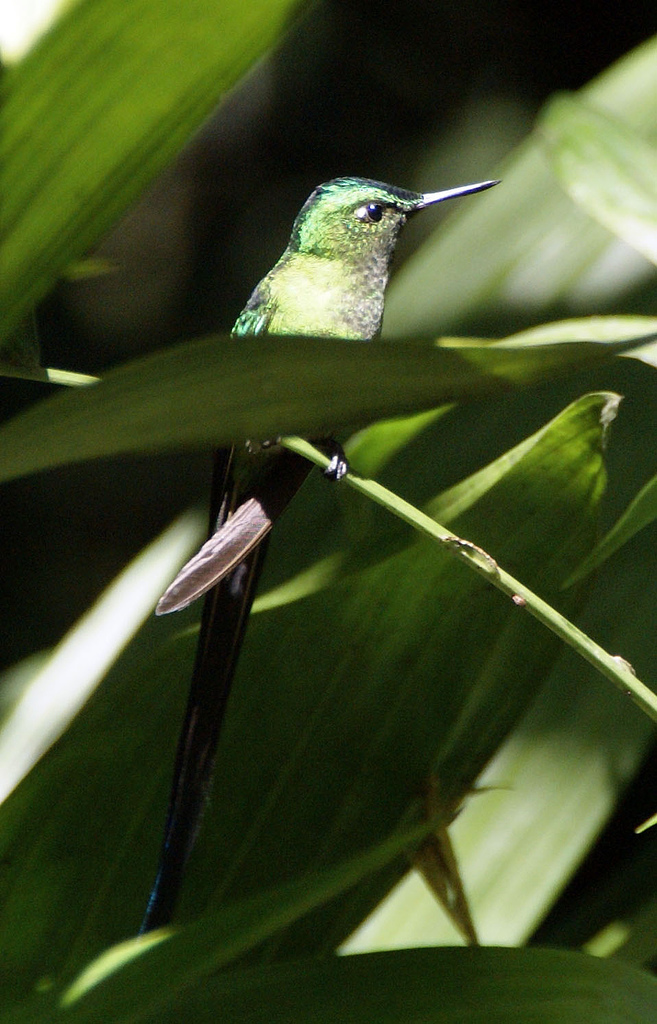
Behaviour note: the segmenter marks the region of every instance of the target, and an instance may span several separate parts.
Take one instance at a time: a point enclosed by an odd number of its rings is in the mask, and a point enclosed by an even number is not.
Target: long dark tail
[[[158,871],[140,930],[144,933],[167,924],[173,915],[182,884],[186,863],[194,844],[211,782],[217,744],[248,619],[268,545],[268,537],[207,594],[204,603],[198,644],[185,717],[179,739]],[[284,450],[273,453],[256,489],[259,498],[270,507],[273,519],[281,513],[306,478],[311,466],[298,456]],[[221,450],[215,454],[212,494],[211,522],[213,531],[244,496],[237,494],[233,478],[233,452]]]

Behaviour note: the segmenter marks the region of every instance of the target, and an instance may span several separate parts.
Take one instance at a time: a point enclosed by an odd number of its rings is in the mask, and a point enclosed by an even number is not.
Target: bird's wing
[[[263,280],[254,290],[247,304],[238,317],[231,333],[236,337],[259,335],[266,331],[271,321],[274,308],[270,286]]]
[[[272,526],[272,520],[258,497],[250,497],[235,512],[209,539],[184,567],[160,599],[156,608],[156,614],[160,615],[180,610],[186,607],[209,590],[242,562],[248,555],[265,538]]]
[[[273,524],[283,512],[311,470],[312,464],[294,453],[281,449],[270,449],[265,460],[260,465],[260,470],[248,488],[238,493],[235,511],[222,521],[209,539],[192,559],[186,564],[158,602],[155,613],[159,615],[183,609],[231,573],[267,536]]]

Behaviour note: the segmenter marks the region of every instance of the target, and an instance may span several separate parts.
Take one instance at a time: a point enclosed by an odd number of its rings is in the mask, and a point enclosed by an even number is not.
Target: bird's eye
[[[377,223],[381,221],[383,214],[383,206],[378,203],[372,202],[358,208],[355,214],[358,219],[365,222],[373,223]]]

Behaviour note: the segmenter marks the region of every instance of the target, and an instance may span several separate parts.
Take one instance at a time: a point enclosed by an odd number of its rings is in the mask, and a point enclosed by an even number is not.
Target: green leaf
[[[407,828],[375,847],[361,852],[353,858],[327,870],[310,873],[273,891],[263,891],[249,899],[243,899],[216,912],[205,914],[195,923],[172,934],[161,943],[149,941],[149,937],[140,937],[105,952],[76,978],[62,995],[62,1007],[73,1007],[71,1018],[77,1021],[94,1021],[111,1007],[114,1020],[131,1019],[135,1014],[162,1008],[177,994],[194,982],[256,947],[287,924],[351,887],[364,876],[382,867],[426,835],[430,826],[426,823]]]
[[[356,344],[352,342],[281,337],[235,339],[215,336],[180,344],[111,370],[99,385],[61,393],[33,407],[0,428],[0,481],[67,463],[128,452],[170,450],[179,447],[221,445],[252,438],[266,439],[289,432],[319,437],[353,424],[434,406],[442,402],[506,391],[511,384],[527,384],[604,360],[637,344],[637,340],[604,343],[586,342],[532,345],[509,343],[480,344],[466,339],[450,339],[443,345]]]
[[[449,831],[480,942],[485,945],[520,945],[530,940],[594,844],[650,749],[655,727],[614,689],[605,686],[564,650],[537,699],[486,768]],[[404,879],[344,945],[347,952],[431,945],[453,945],[459,940],[453,925],[440,911],[433,896],[413,872]],[[629,913],[643,893],[655,891],[655,880],[648,865],[655,849],[636,850],[640,863],[628,865],[627,860],[610,875],[608,885],[598,878],[591,894],[578,889],[575,910],[579,929],[558,928],[568,913],[554,914],[555,924],[549,932],[541,932],[538,941],[554,947],[575,948],[608,921],[623,920],[626,936],[635,934]],[[647,948],[650,932],[643,929],[644,948],[649,954],[634,964],[649,963],[657,948],[653,929],[651,949]],[[600,601],[598,592],[587,608]]]
[[[638,255],[633,262],[612,260],[610,265],[611,247],[619,245],[609,232],[576,207],[555,180],[547,162],[543,137],[538,135],[521,143],[501,166],[486,172],[502,179],[501,185],[473,201],[461,205],[414,253],[391,284],[386,304],[384,331],[401,339],[417,334],[435,334],[449,330],[472,330],[471,324],[481,322],[482,310],[497,317],[505,314],[516,322],[520,311],[535,318],[549,308],[609,309],[628,288],[628,283],[644,280],[650,268]],[[657,37],[653,37],[604,71],[578,94],[588,103],[605,110],[642,135],[648,142],[657,143]]]
[[[28,995],[40,979],[57,978],[69,963],[69,976],[105,947],[137,933],[155,868],[177,731],[182,717],[195,638],[172,641],[181,624],[148,620],[66,732],[0,807],[1,848],[6,868],[1,879],[0,940],[3,944],[2,1007]],[[152,830],[144,829],[145,818],[161,823]]]
[[[389,420],[381,420],[362,430],[351,437],[345,449],[350,464],[358,467],[358,472],[365,476],[375,476],[382,467],[414,437],[434,422],[448,411],[449,406],[443,406],[439,408]]]
[[[490,756],[534,696],[558,648],[542,627],[533,627],[525,612],[427,541],[420,541],[324,592],[253,618],[243,654],[217,764],[223,785],[208,811],[191,872],[197,872],[185,917],[208,900],[225,900],[240,892],[254,890],[307,864],[331,863],[368,837],[384,834],[413,804],[429,771],[436,771],[446,805],[458,804]],[[511,564],[545,596],[558,595],[560,578],[592,542],[596,507],[602,488],[600,401],[578,402],[535,436],[517,463],[502,460],[491,469],[490,490],[479,489],[451,526],[505,564]],[[404,867],[398,869],[305,923],[271,945],[270,955],[331,948],[369,911]],[[241,754],[247,736],[252,755],[247,764]]]
[[[78,0],[18,65],[8,68],[3,75],[3,130],[0,136],[0,193],[3,197],[0,230],[0,335],[6,335],[59,278],[116,220],[177,153],[227,90],[275,38],[293,7],[292,0],[254,0],[246,5],[232,0],[184,0],[164,5],[157,0]]]
[[[657,475],[649,481],[636,496],[608,533],[565,583],[569,585],[583,578],[609,558],[640,531],[654,522],[657,517]]]
[[[0,339],[0,375],[24,377],[30,379],[47,380],[46,372],[40,368],[40,353],[34,318],[31,313],[26,313],[7,337]]]
[[[0,802],[2,802],[66,728],[146,617],[151,614],[157,600],[182,558],[191,553],[194,545],[199,543],[201,535],[197,518],[189,515],[176,522],[134,560],[108,588],[96,603],[64,638],[34,675],[0,728]]]
[[[486,551],[466,538],[458,537],[435,520],[374,481],[361,479],[350,473],[346,478],[348,484],[424,534],[442,544],[446,550],[461,558],[493,585],[515,601],[593,664],[627,695],[631,696],[647,715],[657,722],[657,695],[636,677],[634,669],[616,656],[612,656],[521,581],[514,577]],[[433,513],[436,517],[444,511],[449,519],[469,507],[473,500],[489,490],[495,478],[493,470],[499,467],[499,475],[520,460],[526,449],[534,444],[535,437],[500,459],[497,467],[489,467],[440,496],[434,503]],[[620,399],[618,395],[587,395],[581,402],[600,409],[600,424],[603,430],[614,420]],[[329,458],[302,439],[287,437],[280,442],[287,448],[316,462],[326,470]]]
[[[577,901],[562,915],[556,917],[544,927],[542,941],[552,945],[581,946],[598,956],[611,956],[636,966],[650,967],[657,953],[657,882],[653,868],[657,854],[657,834],[652,832],[631,845],[618,868],[581,887]]]
[[[657,151],[623,123],[571,96],[559,96],[551,101],[542,118],[542,126],[552,167],[565,190],[587,213],[654,263],[657,262]]]
[[[600,343],[618,342],[631,336],[647,335],[654,330],[657,321],[655,317],[635,315],[623,315],[619,316],[588,316],[551,322],[532,327],[515,333],[503,343],[523,347],[553,343],[569,343],[595,340]],[[647,345],[652,343],[648,338]]]
[[[290,883],[311,872],[327,870],[386,840],[407,820],[417,820],[418,795],[428,774],[436,769],[447,804],[456,804],[536,693],[559,646],[518,607],[456,561],[423,540],[316,596],[253,618],[248,632],[217,759],[217,783],[190,864],[182,921]],[[39,977],[78,969],[97,951],[136,932],[155,870],[173,754],[196,638],[185,627],[192,613],[148,623],[68,731],[0,808],[3,863],[0,935],[8,987],[24,994]],[[454,527],[529,580],[547,596],[558,597],[560,582],[590,547],[603,479],[600,412],[603,399],[577,402],[523,446],[519,459],[505,457],[491,467],[488,490],[480,483],[460,505]],[[268,955],[334,948],[372,907],[406,867],[401,857],[338,901],[269,939]],[[312,536],[315,519],[300,528]],[[564,611],[577,597],[569,594]]]
[[[322,1021],[339,1021],[345,1024],[434,1024],[505,1024],[521,1020],[526,1024],[647,1024],[657,1015],[657,983],[651,975],[626,966],[576,953],[537,949],[418,949],[388,953],[334,958],[225,972],[206,978],[154,1014],[137,1018],[165,1024],[183,1019],[194,1024],[219,1018],[227,1024],[269,1020],[275,1007],[276,1021],[298,1024],[317,1022],[319,1006]],[[69,1015],[64,1019],[124,1021],[125,1015],[116,1015],[116,1005],[109,1000],[97,1002],[98,1016]],[[159,978],[166,988],[167,974],[162,973]]]

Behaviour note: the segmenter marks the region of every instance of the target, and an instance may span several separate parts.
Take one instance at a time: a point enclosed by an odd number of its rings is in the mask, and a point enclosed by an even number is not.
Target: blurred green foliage
[[[10,707],[43,660],[20,661],[56,643],[122,566],[209,484],[209,440],[257,432],[279,415],[244,352],[229,372],[220,342],[189,340],[225,329],[284,245],[295,210],[317,181],[350,172],[427,190],[497,174],[504,183],[480,201],[409,227],[387,305],[384,334],[398,342],[362,367],[363,353],[328,349],[309,369],[277,350],[261,357],[288,402],[284,429],[297,430],[335,414],[342,369],[341,425],[460,400],[437,413],[373,426],[352,439],[355,462],[490,554],[649,681],[655,681],[655,436],[657,409],[653,347],[636,359],[600,358],[601,343],[654,331],[656,187],[646,168],[654,160],[656,104],[654,17],[648,4],[619,12],[579,9],[570,18],[511,0],[480,6],[413,3],[256,3],[77,0],[35,48],[5,72],[0,150],[0,284],[3,368],[0,458],[7,478],[34,473],[3,485],[4,702]],[[196,610],[154,623],[127,604],[113,613],[133,640],[116,661],[81,714],[0,808],[2,1020],[299,1020],[572,1021],[653,1021],[656,1009],[653,833],[634,838],[632,828],[654,811],[653,733],[646,718],[512,602],[361,498],[312,477],[276,532],[263,589],[275,598],[252,620],[218,757],[217,779],[192,861],[174,938],[102,951],[136,932],[154,871],[172,757],[195,641]],[[466,803],[450,831],[480,938],[516,950],[417,950],[344,959],[330,957],[406,872],[404,849],[424,835],[421,795],[429,778],[437,782],[443,825]],[[459,942],[428,893],[412,893],[407,882],[349,943],[349,950]],[[52,701],[30,709],[30,726],[47,723],[91,658],[77,655],[54,678]],[[53,398],[43,366],[108,375],[107,383]],[[542,339],[517,337],[514,373],[489,340],[541,323],[569,319]],[[631,965],[524,948],[534,935],[553,944],[602,951]],[[90,254],[106,272],[73,280],[69,270]],[[469,347],[421,348],[446,332],[469,336]],[[158,569],[138,563],[134,587],[156,588]],[[95,649],[100,627],[82,618],[76,636]],[[604,391],[625,396],[611,428]],[[554,89],[576,93],[539,108]]]

